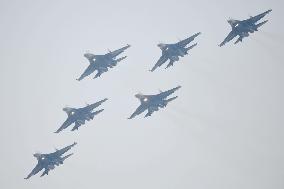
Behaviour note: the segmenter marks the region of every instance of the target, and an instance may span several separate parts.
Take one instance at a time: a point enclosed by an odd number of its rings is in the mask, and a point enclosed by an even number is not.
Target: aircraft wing
[[[198,33],[197,33],[192,36],[177,43],[175,44],[181,47],[185,47],[187,45],[192,41],[199,35],[202,33],[200,32]]]
[[[70,126],[72,123],[73,125],[73,122],[69,116],[64,123],[62,125],[57,131],[54,132],[57,133],[58,133]]]
[[[254,23],[257,22],[265,16],[272,11],[271,9],[265,12],[255,16],[248,19],[246,20],[252,22]]]
[[[141,104],[135,111],[128,119],[131,119],[135,117],[135,116],[140,114],[146,110],[148,108],[143,104]]]
[[[48,156],[57,157],[59,157],[68,151],[77,144],[75,141],[74,143],[63,148],[59,150],[57,150],[54,152],[49,154]]]
[[[97,68],[96,69],[95,63],[96,62],[92,61],[85,71],[83,73],[77,80],[80,81],[84,78],[88,76],[94,72]]]
[[[163,53],[162,55],[154,66],[150,71],[152,72],[163,64],[168,60],[168,58],[167,54]]]
[[[117,56],[123,52],[128,48],[131,46],[129,44],[121,48],[114,51],[111,51],[105,55],[112,57],[113,58]]]
[[[181,86],[177,86],[179,87],[176,87],[172,89],[162,92],[159,94],[158,93],[158,97],[162,98],[163,99],[174,93],[174,92],[180,88],[181,88]]]
[[[95,108],[99,106],[104,102],[109,99],[106,98],[102,100],[92,104],[86,106],[84,109],[88,110],[89,112],[93,110]]]
[[[226,44],[226,43],[230,41],[237,36],[235,32],[233,31],[231,31],[224,40],[219,46],[221,47]]]
[[[31,172],[25,179],[28,179],[32,176],[36,174],[44,168],[41,166],[42,165],[38,163],[36,166]]]

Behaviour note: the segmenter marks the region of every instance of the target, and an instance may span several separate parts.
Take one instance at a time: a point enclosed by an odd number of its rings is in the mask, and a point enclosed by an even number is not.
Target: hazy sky
[[[143,0],[65,1],[61,0],[51,1],[7,1],[1,0],[0,5],[0,41],[1,123],[0,146],[1,152],[0,189],[66,188],[103,189],[277,189],[284,189],[284,125],[283,106],[284,86],[283,45],[284,41],[283,12],[283,1],[275,0],[222,0],[218,1],[206,0],[195,1],[183,0]],[[89,64],[83,55],[87,51],[97,54],[104,54],[109,49],[114,50],[128,44],[132,45],[124,54],[129,57],[94,81],[91,76],[79,82],[75,81]],[[156,45],[161,42],[172,43],[190,36],[197,32],[203,32],[196,39],[198,46],[191,50],[189,55],[183,58],[168,70],[160,69],[152,73],[148,71],[156,62],[162,53]],[[231,42],[221,48],[217,46],[230,31],[230,26],[226,21],[229,17],[242,20],[270,9],[274,10],[266,17],[270,21],[242,43],[235,45]],[[176,93],[179,97],[165,108],[146,119],[141,115],[132,120],[126,120],[139,105],[139,101],[133,96],[137,93],[154,94],[160,90],[166,90],[181,85],[181,89]],[[104,98],[110,99],[101,106],[106,110],[80,128],[78,132],[71,132],[69,128],[58,134],[53,133],[65,120],[67,116],[62,110],[63,106],[80,107]],[[32,154],[36,152],[48,153],[77,141],[77,146],[70,151],[76,153],[47,176],[36,175],[29,180],[24,179],[37,163]]]

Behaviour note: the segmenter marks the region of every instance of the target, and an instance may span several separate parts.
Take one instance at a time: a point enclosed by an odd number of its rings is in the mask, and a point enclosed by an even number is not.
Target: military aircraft
[[[165,67],[168,68],[173,65],[174,62],[179,60],[179,57],[183,57],[189,53],[187,52],[198,44],[196,43],[188,47],[187,46],[190,42],[194,40],[197,36],[201,34],[200,32],[199,32],[188,38],[178,42],[174,44],[165,44],[161,43],[157,45],[162,51],[162,55],[154,66],[150,71],[152,72],[159,67],[165,63],[169,60],[169,64]]]
[[[72,131],[77,130],[78,130],[79,127],[84,124],[86,120],[89,121],[93,119],[95,115],[96,115],[102,112],[105,109],[103,109],[93,112],[93,109],[99,106],[104,102],[108,99],[106,98],[102,100],[97,102],[86,106],[82,108],[74,108],[66,107],[62,110],[66,112],[68,116],[66,120],[62,125],[55,133],[59,133],[60,132],[64,129],[68,127],[72,124],[75,123],[75,125],[72,129]]]
[[[161,108],[162,108],[166,107],[169,102],[176,99],[178,97],[176,96],[168,99],[166,98],[180,88],[182,87],[180,86],[177,87],[163,92],[162,91],[158,94],[154,95],[150,95],[136,94],[135,97],[139,99],[141,104],[135,111],[128,119],[131,119],[138,115],[142,113],[146,110],[148,110],[147,114],[143,117],[146,117],[151,116],[154,111],[158,111],[160,107]]]
[[[219,45],[220,47],[224,45],[228,42],[232,40],[234,38],[238,36],[238,38],[235,42],[235,44],[239,42],[242,42],[243,38],[248,37],[250,33],[254,33],[254,32],[259,30],[257,29],[268,21],[268,20],[258,23],[257,22],[265,16],[272,11],[271,9],[267,11],[256,16],[248,18],[248,19],[240,21],[241,20],[237,20],[229,19],[228,22],[231,26],[232,30],[220,45]]]
[[[121,61],[127,57],[128,56],[124,56],[120,58],[115,58],[123,52],[128,48],[131,46],[129,45],[126,46],[114,51],[110,51],[106,54],[102,55],[96,55],[89,53],[85,53],[84,56],[85,57],[88,59],[90,64],[80,77],[76,80],[80,81],[91,74],[95,71],[97,71],[96,75],[95,75],[94,79],[101,76],[102,73],[107,72],[109,68],[112,68],[117,65],[117,63]]]
[[[31,172],[25,179],[29,179],[31,176],[35,175],[39,172],[44,169],[43,174],[42,172],[41,177],[45,175],[48,175],[49,171],[54,169],[56,165],[57,166],[60,166],[58,165],[63,164],[64,160],[73,155],[73,153],[63,156],[63,154],[70,150],[70,149],[78,143],[74,142],[73,144],[59,150],[56,150],[56,151],[52,153],[46,154],[35,153],[34,156],[35,157],[37,158],[38,162],[34,169]]]

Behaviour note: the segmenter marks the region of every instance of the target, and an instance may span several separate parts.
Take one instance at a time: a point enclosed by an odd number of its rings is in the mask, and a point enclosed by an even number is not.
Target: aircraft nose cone
[[[140,99],[141,98],[144,96],[141,94],[136,94],[135,97]]]
[[[95,55],[90,53],[85,53],[84,56],[85,58],[90,59],[94,59],[95,57]]]
[[[41,155],[40,153],[36,153],[32,155],[38,159],[42,156]]]

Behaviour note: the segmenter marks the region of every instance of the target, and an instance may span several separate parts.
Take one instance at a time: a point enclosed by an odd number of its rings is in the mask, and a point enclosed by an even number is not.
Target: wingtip
[[[157,68],[158,67],[154,67],[148,71],[153,72],[154,72]]]

